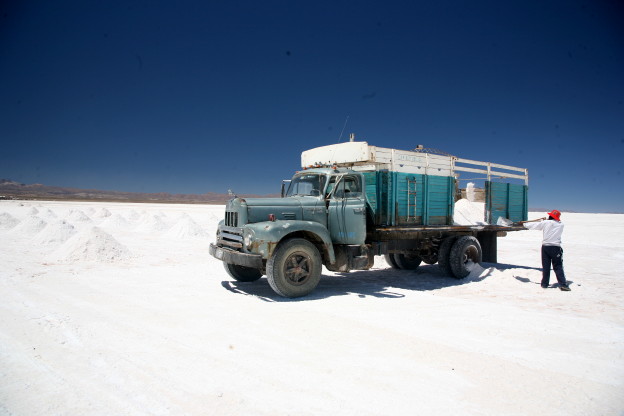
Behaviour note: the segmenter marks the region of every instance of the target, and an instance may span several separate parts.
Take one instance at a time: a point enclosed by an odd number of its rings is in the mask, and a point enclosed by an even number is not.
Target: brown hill
[[[225,194],[210,192],[202,194],[173,194],[165,192],[153,193],[144,193],[89,189],[70,188],[37,184],[23,184],[7,179],[0,179],[0,199],[23,199],[46,200],[72,200],[97,201],[142,202],[188,203],[224,204],[232,196]],[[278,194],[262,195],[241,194],[240,197],[278,197]]]

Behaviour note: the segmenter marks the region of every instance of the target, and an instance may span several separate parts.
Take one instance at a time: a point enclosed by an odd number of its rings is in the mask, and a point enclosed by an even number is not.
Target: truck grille
[[[238,213],[236,212],[227,212],[226,210],[225,217],[225,225],[231,227],[238,227]]]
[[[221,232],[217,242],[219,246],[226,246],[240,251],[242,248],[243,237],[242,236],[242,229],[238,228],[225,226],[221,230]]]

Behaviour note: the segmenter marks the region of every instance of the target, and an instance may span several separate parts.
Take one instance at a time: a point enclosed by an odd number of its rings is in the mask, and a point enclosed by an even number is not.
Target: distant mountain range
[[[223,204],[232,197],[230,195],[210,192],[202,194],[173,194],[164,192],[154,193],[146,193],[103,190],[70,188],[37,184],[23,184],[7,179],[0,179],[0,199],[23,199],[46,200],[72,200],[97,201],[142,202],[185,203]],[[279,194],[261,195],[241,194],[240,197],[279,197]]]
[[[227,194],[209,192],[202,194],[175,194],[163,192],[155,193],[144,193],[88,189],[70,188],[37,184],[25,184],[6,179],[0,179],[0,199],[22,199],[45,200],[71,200],[94,201],[145,202],[186,203],[224,204],[233,197]],[[241,194],[237,196],[248,198],[259,197],[279,197],[279,194],[258,195],[252,194]],[[547,212],[550,210],[545,208],[529,207],[530,212]],[[575,211],[560,209],[569,213]]]

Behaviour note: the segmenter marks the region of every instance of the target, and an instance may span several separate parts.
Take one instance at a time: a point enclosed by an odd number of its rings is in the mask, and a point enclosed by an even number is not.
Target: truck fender
[[[321,242],[328,256],[330,263],[336,263],[335,254],[331,238],[328,229],[319,223],[311,221],[293,220],[278,220],[276,221],[269,221],[247,224],[243,227],[249,231],[247,232],[252,232],[254,236],[251,251],[262,254],[263,258],[269,258],[279,242],[292,233],[302,232],[313,235],[317,242]]]

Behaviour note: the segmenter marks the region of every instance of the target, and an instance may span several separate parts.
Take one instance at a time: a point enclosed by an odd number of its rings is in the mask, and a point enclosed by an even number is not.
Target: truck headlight
[[[244,230],[243,242],[245,249],[250,250],[253,242],[254,240],[254,235],[253,231],[249,230]]]

